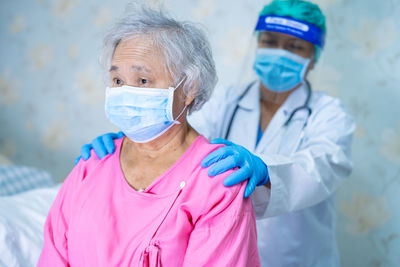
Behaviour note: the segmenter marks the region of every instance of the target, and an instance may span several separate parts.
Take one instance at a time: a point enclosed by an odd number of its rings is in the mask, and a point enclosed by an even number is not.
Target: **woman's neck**
[[[153,141],[145,143],[136,143],[126,138],[124,142],[125,149],[124,150],[126,158],[134,159],[135,165],[138,164],[154,163],[158,161],[165,161],[162,159],[170,159],[182,154],[193,142],[199,134],[185,121],[184,123],[172,126],[171,129]]]
[[[174,125],[165,133],[153,141],[141,144],[135,143],[127,138],[125,138],[121,149],[120,164],[126,180],[134,189],[138,190],[147,188],[152,182],[169,168],[178,160],[194,141],[198,137],[198,133],[185,121],[184,124]]]

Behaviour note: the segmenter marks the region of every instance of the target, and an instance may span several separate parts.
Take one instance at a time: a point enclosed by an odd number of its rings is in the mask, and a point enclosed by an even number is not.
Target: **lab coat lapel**
[[[300,142],[303,137],[303,130],[309,113],[305,110],[299,110],[294,116],[288,126],[283,126],[281,139],[285,141],[280,142],[280,145],[278,151],[279,154],[288,156],[294,153]]]
[[[298,107],[304,104],[307,96],[305,85],[302,85],[292,93],[284,103],[278,110],[272,119],[266,130],[264,132],[263,136],[258,145],[256,151],[258,153],[278,153],[284,155],[289,155],[295,148],[299,144],[304,123],[307,119],[307,112],[304,110],[297,112],[292,119],[290,124],[287,126],[284,125],[292,112]]]
[[[276,153],[279,147],[280,140],[282,132],[283,125],[286,117],[282,108],[282,107],[278,109],[278,110],[273,117],[271,121],[268,126],[264,132],[262,137],[256,149],[257,154],[258,153]]]
[[[230,134],[228,139],[233,142],[241,145],[247,148],[252,151],[256,150],[255,149],[256,141],[258,132],[260,113],[260,105],[259,101],[260,97],[259,92],[259,82],[255,82],[248,92],[238,103],[238,110],[235,116]]]

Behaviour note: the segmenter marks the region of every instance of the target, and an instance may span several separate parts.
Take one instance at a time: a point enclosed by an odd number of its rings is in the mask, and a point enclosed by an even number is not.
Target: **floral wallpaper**
[[[116,130],[107,120],[103,112],[104,88],[98,57],[103,37],[109,23],[123,14],[127,1],[95,0],[17,0],[0,1],[0,161],[37,167],[50,171],[57,181],[61,181],[73,167],[73,159],[79,155],[81,145],[89,142],[99,134]],[[340,98],[354,116],[358,125],[353,144],[354,172],[337,192],[337,234],[342,266],[400,266],[400,150],[400,2],[396,0],[315,0],[323,10],[327,18],[327,44],[322,56],[310,78],[314,90],[321,90]],[[230,84],[238,81],[230,79],[239,70],[249,53],[250,36],[259,10],[269,1],[188,0],[147,0],[150,5],[162,4],[176,17],[204,23],[212,44],[221,84]]]

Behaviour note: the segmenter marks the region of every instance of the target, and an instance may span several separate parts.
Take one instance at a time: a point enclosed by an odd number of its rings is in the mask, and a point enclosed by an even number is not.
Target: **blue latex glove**
[[[83,145],[81,149],[81,155],[77,158],[75,159],[74,164],[76,165],[82,157],[85,160],[89,159],[91,155],[91,151],[93,148],[97,156],[101,159],[107,155],[108,154],[113,154],[115,151],[114,139],[122,138],[124,135],[123,131],[118,133],[108,133],[100,136],[96,138],[91,142],[93,143]]]
[[[223,182],[225,186],[231,186],[239,183],[245,180],[249,180],[244,192],[244,197],[247,198],[254,191],[256,186],[268,184],[269,176],[267,165],[257,156],[252,153],[242,146],[233,143],[224,139],[217,138],[210,142],[213,144],[223,144],[227,145],[212,152],[205,157],[201,163],[202,168],[206,168],[214,164],[208,171],[208,176],[215,176],[233,168],[237,167],[241,168],[228,176]]]

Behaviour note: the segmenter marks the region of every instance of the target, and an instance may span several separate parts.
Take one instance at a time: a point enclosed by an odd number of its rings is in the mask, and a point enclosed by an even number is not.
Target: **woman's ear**
[[[188,97],[185,102],[185,107],[187,108],[188,112],[187,114],[190,114],[189,110],[191,110],[194,104],[194,101],[195,97]]]
[[[197,80],[195,81],[194,81],[190,95],[187,95],[186,98],[185,102],[185,106],[189,106],[194,101],[195,97],[197,94],[198,88],[198,84]]]
[[[188,96],[187,98],[186,96],[185,105],[186,106],[188,106],[194,101],[195,97],[193,96]]]

